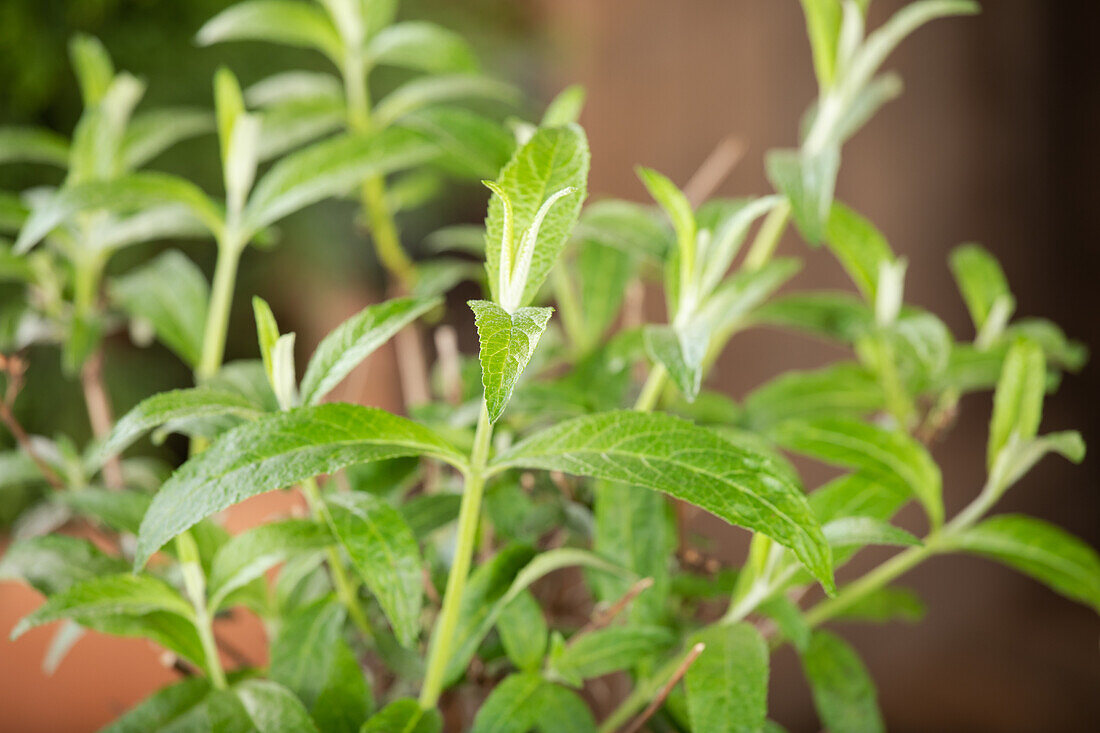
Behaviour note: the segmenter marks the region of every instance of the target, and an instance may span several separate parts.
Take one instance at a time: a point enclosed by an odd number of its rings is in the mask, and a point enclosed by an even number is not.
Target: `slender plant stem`
[[[663,365],[657,364],[652,367],[633,408],[637,412],[650,412],[656,407],[667,381],[668,374]]]
[[[229,315],[235,287],[237,269],[243,246],[232,237],[223,236],[218,242],[218,255],[205,327],[200,361],[195,371],[196,381],[201,382],[215,375],[223,362]],[[213,618],[208,609],[204,576],[195,541],[189,532],[185,531],[176,537],[176,545],[183,570],[185,587],[195,610],[195,626],[204,650],[209,678],[216,688],[222,689],[227,686],[213,630]],[[191,444],[192,455],[205,449],[205,441],[193,440]]]
[[[433,630],[426,674],[419,700],[422,708],[427,709],[435,707],[442,692],[445,670],[450,659],[452,642],[457,624],[461,602],[475,546],[481,503],[485,482],[485,468],[488,460],[492,430],[486,405],[483,401],[471,456],[470,467],[467,473],[458,521],[458,532],[453,563],[450,570],[440,613]]]
[[[239,261],[244,248],[231,237],[218,242],[218,254],[205,327],[200,361],[196,369],[196,378],[200,383],[214,376],[222,365],[229,320]]]
[[[23,452],[32,460],[48,484],[55,489],[64,489],[65,484],[61,478],[37,451],[22,425],[15,416],[11,405],[5,400],[0,402],[0,419],[10,431]]]
[[[113,418],[110,400],[103,382],[103,350],[101,344],[85,361],[81,368],[81,384],[93,436],[101,441],[106,439],[113,427]],[[77,319],[91,319],[95,315],[106,258],[102,253],[96,253],[76,263],[74,279],[74,314]],[[123,476],[119,456],[111,456],[103,465],[103,478],[109,488],[117,490],[123,488]]]
[[[351,581],[346,573],[342,558],[336,546],[330,545],[326,550],[329,573],[338,597],[346,609],[355,626],[366,639],[373,638],[373,629],[359,602],[356,584]],[[331,517],[315,478],[310,478],[302,483],[303,492],[314,519],[331,527]]]
[[[175,542],[184,580],[185,588],[195,611],[193,622],[199,637],[206,661],[207,672],[212,684],[218,689],[225,689],[227,685],[225,674],[222,666],[212,625],[213,619],[207,604],[205,580],[197,546],[189,532],[178,535]]]
[[[791,211],[791,207],[789,201],[785,199],[774,207],[764,220],[747,254],[743,265],[745,269],[751,271],[760,269],[771,259],[788,224]]]
[[[81,385],[93,434],[97,440],[104,441],[110,435],[113,425],[113,415],[110,401],[103,378],[104,353],[100,345],[85,362],[81,370]],[[124,480],[121,461],[118,455],[113,455],[105,461],[102,471],[104,480],[108,488],[115,490],[124,489]]]

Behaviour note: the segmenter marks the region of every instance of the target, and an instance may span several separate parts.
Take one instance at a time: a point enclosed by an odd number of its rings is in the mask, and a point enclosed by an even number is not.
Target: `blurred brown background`
[[[981,17],[938,21],[911,37],[886,65],[901,73],[907,90],[845,147],[838,196],[875,222],[910,263],[906,297],[940,314],[959,338],[971,335],[969,323],[946,266],[946,253],[961,241],[981,241],[1001,259],[1018,300],[1018,314],[1050,317],[1096,352],[1100,345],[1096,292],[1098,266],[1100,70],[1093,51],[1100,15],[1094,3],[1036,0],[986,0]],[[472,0],[462,3],[408,2],[434,19],[475,28],[489,67],[527,85],[533,97],[544,100],[567,83],[581,82],[590,93],[583,119],[593,149],[592,193],[644,200],[632,166],[651,165],[683,184],[720,139],[734,133],[748,146],[745,157],[718,191],[725,196],[764,193],[763,152],[795,143],[797,120],[815,93],[809,53],[797,0],[548,0],[537,2]],[[952,557],[934,560],[902,579],[926,599],[930,614],[919,626],[843,626],[876,678],[882,706],[891,731],[1100,731],[1100,624],[1094,614],[1007,570],[982,560]],[[84,640],[52,679],[37,668],[47,635],[36,631],[15,644],[0,642],[0,730],[89,730],[170,676],[143,641]],[[378,278],[343,209],[325,208],[321,234],[333,241],[320,258],[304,226],[287,225],[287,245],[248,261],[241,293],[271,296],[292,329],[318,335],[371,296]],[[1100,471],[1091,457],[1079,468],[1050,458],[1008,495],[998,510],[1031,512],[1100,545]],[[798,337],[759,332],[736,337],[711,378],[712,384],[738,397],[780,369],[815,366],[840,354]],[[260,46],[196,51],[179,42],[158,54],[109,16],[78,20],[59,15],[58,40],[79,28],[105,35],[109,49],[130,53],[118,64],[156,80],[172,65],[171,53],[186,53],[211,70],[221,60],[255,70],[272,59]],[[948,512],[968,502],[982,481],[989,398],[965,400],[958,428],[934,450],[944,469]],[[1100,446],[1096,366],[1090,365],[1048,400],[1043,430],[1080,428],[1091,445]],[[818,730],[797,662],[787,649],[774,657],[771,715],[794,731]],[[808,257],[798,287],[849,287],[839,265],[789,235],[783,248]],[[327,297],[308,305],[280,282],[308,256]],[[0,586],[0,633],[37,603],[33,593]],[[364,399],[392,406],[393,376],[383,355]],[[438,218],[477,220],[484,195],[465,193]],[[723,557],[740,558],[745,539],[702,522]],[[193,11],[171,8],[193,30],[223,2],[204,0]],[[253,339],[243,307],[234,318],[243,335],[231,350],[250,356]],[[64,105],[29,112],[68,131]],[[871,28],[904,3],[896,0],[872,2]],[[116,2],[124,19],[140,18],[155,2]],[[429,223],[405,222],[410,242],[433,227]],[[206,104],[206,81],[184,90]],[[244,646],[258,648],[255,629],[244,629]],[[171,99],[180,91],[161,87],[159,97]],[[915,512],[901,521],[920,530]],[[277,69],[295,63],[296,57],[276,60]],[[876,558],[869,552],[855,570]]]

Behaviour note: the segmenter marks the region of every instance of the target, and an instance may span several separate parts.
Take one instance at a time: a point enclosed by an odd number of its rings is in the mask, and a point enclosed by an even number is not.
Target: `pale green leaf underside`
[[[119,420],[106,441],[93,456],[91,463],[96,466],[101,465],[106,459],[123,451],[144,433],[171,422],[201,418],[231,415],[247,419],[257,418],[263,413],[254,403],[242,395],[222,389],[200,387],[160,393],[145,399]]]
[[[540,207],[553,194],[571,186],[577,190],[554,205],[542,221],[520,305],[531,303],[557,258],[576,221],[585,196],[590,157],[586,138],[582,129],[574,124],[562,127],[539,129],[529,142],[520,149],[502,171],[497,183],[510,199],[513,209],[513,229],[517,243],[533,222]],[[499,197],[495,195],[490,201],[486,223],[486,266],[495,299],[502,295],[495,292],[498,285],[503,231],[504,209]]]
[[[302,380],[300,390],[301,400],[304,405],[316,404],[360,363],[405,326],[441,302],[440,298],[399,298],[367,307],[338,326],[321,341],[309,363]]]
[[[789,548],[828,589],[832,587],[831,556],[820,528],[809,509],[800,488],[768,458],[736,446],[712,432],[670,415],[613,412],[573,419],[533,435],[499,456],[492,464],[495,470],[510,467],[546,469],[628,483],[665,492],[702,508],[731,523],[764,533]]]
[[[52,596],[34,612],[21,620],[11,633],[11,638],[16,638],[35,626],[66,618],[78,621],[122,615],[141,615],[164,611],[190,619],[192,615],[192,608],[176,590],[163,581],[148,575],[134,575],[127,572],[90,579],[77,584]]]
[[[219,438],[212,447],[185,463],[159,491],[143,521],[134,564],[141,568],[152,554],[172,538],[209,515],[256,494],[293,485],[305,479],[335,471],[346,466],[400,456],[429,455],[463,468],[466,460],[446,442],[424,426],[378,409],[338,403],[289,410],[269,418],[237,427]]]
[[[198,362],[201,354],[209,296],[209,289],[204,275],[192,261],[177,250],[168,250],[145,265],[112,281],[110,290],[112,297],[132,316],[142,318],[151,323],[159,339],[193,368]]]
[[[473,300],[468,303],[474,313],[480,344],[480,358],[485,399],[490,421],[495,422],[503,412],[522,373],[529,362],[553,312],[552,308],[522,307],[512,314],[507,313],[503,308],[489,301]]]
[[[332,536],[326,527],[310,520],[290,520],[264,524],[237,535],[219,549],[213,560],[207,584],[211,608],[216,610],[230,593],[264,574],[268,570],[291,555],[325,547],[332,542]]]

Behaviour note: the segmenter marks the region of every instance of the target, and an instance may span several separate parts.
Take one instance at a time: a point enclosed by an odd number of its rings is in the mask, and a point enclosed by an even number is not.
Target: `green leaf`
[[[270,105],[258,113],[260,124],[259,137],[257,143],[257,156],[260,161],[270,160],[343,128],[346,123],[346,108],[342,97],[314,96]]]
[[[356,655],[346,641],[342,639],[337,642],[335,655],[329,670],[327,683],[321,691],[311,713],[321,731],[337,733],[358,733],[363,721],[373,709],[373,701],[370,687]]]
[[[360,733],[439,733],[442,728],[442,717],[437,709],[424,710],[415,699],[400,699],[392,702],[369,719],[361,728]]]
[[[839,362],[816,370],[786,372],[752,391],[745,399],[744,404],[747,422],[755,430],[765,430],[790,419],[807,419],[836,416],[858,418],[884,408],[885,400],[879,380],[861,365],[849,362]]]
[[[1000,452],[990,471],[989,483],[1000,494],[1021,478],[1044,457],[1050,453],[1057,453],[1074,463],[1080,463],[1084,458],[1086,450],[1085,444],[1080,434],[1075,431],[1062,431],[1023,441],[1013,436]]]
[[[940,470],[925,448],[907,434],[898,430],[890,430],[856,420],[841,418],[821,418],[807,421],[793,420],[777,426],[773,431],[774,439],[787,449],[810,456],[829,464],[862,470],[885,482],[900,481],[924,507],[933,526],[938,526],[943,520],[942,481]]]
[[[74,620],[84,627],[104,634],[143,639],[156,643],[191,663],[197,668],[202,668],[206,660],[204,651],[192,620],[170,611],[156,611],[140,615],[133,615],[129,613],[74,617]]]
[[[948,539],[949,548],[975,553],[1001,562],[1047,585],[1062,595],[1090,606],[1100,614],[1100,557],[1094,549],[1081,540],[1053,525],[1032,517],[1011,514],[995,516]]]
[[[289,690],[275,682],[258,679],[249,679],[235,685],[233,690],[246,710],[258,733],[306,733],[310,731],[316,732],[317,728],[304,706]]]
[[[707,329],[716,333],[727,332],[741,325],[752,316],[752,311],[762,305],[766,299],[797,273],[801,267],[801,262],[794,258],[777,258],[754,270],[742,270],[730,277],[711,293],[692,321],[699,324],[693,328]]]
[[[462,100],[489,100],[512,104],[518,102],[519,94],[515,87],[502,81],[475,74],[456,73],[421,77],[405,83],[380,100],[372,111],[372,124],[384,129],[414,112],[430,106]]]
[[[768,177],[774,187],[788,197],[795,222],[803,236],[812,245],[818,244],[825,235],[833,200],[834,189],[840,161],[839,147],[829,146],[816,153],[808,153],[790,150],[774,150],[769,152],[766,158]]]
[[[632,256],[644,255],[663,261],[673,245],[669,232],[658,216],[652,209],[633,202],[607,199],[586,206],[574,231],[574,238],[594,241],[606,247],[613,248]]]
[[[979,5],[971,0],[923,0],[910,3],[897,12],[885,23],[867,37],[866,41],[852,60],[844,82],[849,89],[860,89],[868,83],[888,56],[904,38],[922,25],[937,18],[955,15],[969,15],[979,13]]]
[[[471,729],[471,733],[525,733],[537,723],[541,707],[537,704],[543,687],[547,684],[537,673],[526,672],[511,675],[495,686],[475,717]]]
[[[249,107],[262,108],[285,105],[285,103],[323,100],[334,101],[344,106],[343,87],[340,79],[334,73],[299,70],[292,70],[273,74],[249,86],[244,93],[244,97]]]
[[[568,473],[630,483],[667,493],[707,510],[726,521],[760,531],[793,550],[798,557],[828,589],[832,584],[830,555],[819,527],[805,502],[802,492],[771,459],[734,445],[710,431],[670,415],[614,412],[569,420],[531,436],[498,456],[492,465],[495,469],[518,467],[563,471]]]
[[[597,727],[587,703],[571,690],[557,685],[545,684],[537,696],[538,710],[536,728],[540,733],[596,733]]]
[[[429,455],[462,467],[465,459],[448,444],[425,427],[377,409],[336,403],[290,410],[256,422],[242,425],[221,436],[209,449],[189,460],[159,491],[143,521],[135,557],[135,567],[143,567],[153,553],[171,539],[205,517],[253,495],[280,488],[351,465],[400,456]]]
[[[209,287],[203,274],[191,260],[177,250],[170,250],[161,254],[143,266],[113,280],[111,284],[111,297],[133,317],[143,319],[151,323],[159,338],[188,364],[193,367],[198,363],[201,353],[209,295]]]
[[[812,632],[797,604],[784,595],[780,594],[762,603],[757,607],[757,611],[773,620],[783,637],[789,640],[798,651],[804,651],[809,643]]]
[[[574,280],[580,280],[579,295],[582,318],[580,347],[583,353],[588,353],[605,341],[605,336],[617,320],[630,283],[637,274],[638,264],[636,254],[603,244],[595,238],[585,238],[579,244],[574,269],[568,276]]]
[[[100,733],[144,733],[155,730],[171,730],[170,724],[183,716],[202,702],[210,692],[211,686],[205,678],[194,677],[173,684],[163,688],[154,693],[103,729]]]
[[[21,580],[48,597],[64,592],[76,584],[108,574],[120,573],[126,569],[124,560],[106,555],[89,541],[58,534],[39,536],[17,541],[11,544],[0,558],[0,578]]]
[[[321,341],[309,363],[301,383],[301,398],[304,405],[316,404],[368,356],[408,324],[441,303],[440,298],[397,298],[365,308],[338,326]]]
[[[594,550],[607,559],[629,569],[638,577],[653,578],[653,586],[635,599],[630,607],[630,618],[637,623],[659,623],[667,617],[666,605],[670,590],[669,557],[676,548],[676,529],[668,503],[663,496],[646,488],[616,482],[598,481],[593,488],[595,495],[595,533]],[[591,574],[589,580],[597,599],[611,604],[625,594],[633,581],[628,575],[606,574]]]
[[[495,179],[513,155],[515,148],[515,140],[500,124],[479,114],[462,108],[446,106],[437,106],[415,111],[403,116],[399,122],[399,126],[417,131],[433,142],[439,149],[440,157],[437,162],[442,168],[459,176],[480,179]]]
[[[458,626],[453,636],[451,657],[448,662],[444,678],[449,685],[462,675],[482,641],[496,622],[504,608],[536,580],[558,569],[578,565],[609,573],[629,573],[593,553],[573,548],[559,548],[536,555],[530,547],[523,545],[510,545],[501,550],[493,559],[477,568],[471,575],[462,598]]]
[[[444,677],[446,684],[453,683],[463,674],[484,638],[493,626],[507,602],[501,603],[518,574],[535,556],[535,552],[530,546],[514,544],[503,548],[488,561],[476,567],[470,575],[461,599],[458,623],[451,641],[451,654]]]
[[[549,632],[542,610],[533,595],[528,591],[524,591],[508,604],[504,606],[496,622],[496,626],[507,656],[519,670],[537,671],[547,647]]]
[[[130,117],[145,90],[145,84],[124,71],[113,78],[102,97],[95,105],[88,106],[74,129],[70,155],[68,185],[99,179],[109,179],[122,171],[121,149],[126,127]]]
[[[827,632],[816,631],[808,647],[801,656],[804,673],[810,684],[815,706],[824,728],[835,733],[867,733],[886,730],[877,704],[875,686],[866,669],[852,648],[841,639]]]
[[[270,678],[291,690],[319,722],[323,715],[340,729],[355,731],[369,710],[370,698],[365,678],[343,636],[345,609],[329,595],[287,617],[280,626],[271,646]],[[339,723],[346,717],[347,724]],[[350,669],[346,666],[350,656]]]
[[[177,204],[165,204],[153,206],[123,217],[109,219],[104,224],[94,245],[101,252],[108,254],[128,246],[166,239],[196,238],[200,239],[209,238],[209,231],[205,225],[197,219],[187,207]]]
[[[18,237],[15,247],[16,254],[26,252],[58,226],[80,213],[100,209],[115,211],[132,211],[164,204],[182,204],[197,219],[213,232],[220,232],[223,225],[221,211],[199,188],[184,179],[162,173],[134,173],[113,180],[91,181],[64,187],[42,204],[33,209]]]
[[[560,647],[551,653],[549,663],[551,671],[565,682],[579,688],[584,680],[605,675],[618,670],[631,668],[675,644],[675,637],[665,628],[654,626],[614,626],[584,634],[573,640],[566,646]]]
[[[950,253],[949,264],[959,290],[963,297],[977,332],[981,332],[995,305],[1000,300],[1005,300],[1009,308],[1006,318],[1010,315],[1015,303],[1003,271],[998,262],[987,250],[976,244],[966,244],[956,248]]]
[[[114,66],[108,53],[101,42],[97,38],[80,32],[71,38],[68,48],[71,63],[81,90],[81,96],[85,107],[91,107],[99,103],[115,76]]]
[[[767,689],[769,670],[769,654],[766,642],[757,630],[749,624],[713,626],[693,636],[692,643],[703,643],[707,646],[688,670],[685,679],[692,732],[697,733],[717,733],[729,731],[758,731],[763,727],[767,711]]]
[[[421,581],[422,563],[416,539],[398,511],[373,495],[356,492],[331,494],[326,499],[331,517],[331,528],[392,625],[396,637],[403,646],[410,647],[415,643],[419,630],[419,618],[423,595]]]
[[[696,268],[696,242],[697,228],[694,214],[690,203],[684,194],[666,177],[651,169],[637,168],[637,174],[650,194],[666,213],[672,224],[676,234],[678,258],[677,262],[680,299],[687,297]]]
[[[836,616],[833,620],[856,621],[883,623],[898,620],[909,622],[916,622],[922,620],[927,608],[916,593],[906,588],[891,586],[886,586],[873,591],[849,606]]]
[[[922,544],[920,540],[908,532],[885,522],[869,517],[853,516],[836,519],[823,526],[823,531],[828,542],[834,547],[860,546],[871,545],[914,546]]]
[[[10,635],[13,640],[33,627],[61,619],[72,619],[82,624],[100,617],[123,615],[142,615],[164,610],[190,620],[193,614],[192,606],[184,600],[176,590],[163,581],[151,576],[121,573],[94,578],[78,583],[50,596],[45,604],[19,622]]]
[[[69,155],[69,145],[65,138],[47,129],[24,127],[0,127],[0,164],[16,162],[28,162],[52,164],[63,168],[68,165]]]
[[[118,491],[84,487],[77,491],[68,491],[60,493],[56,499],[79,515],[93,518],[110,529],[136,535],[143,517],[151,501],[151,495],[134,491]],[[117,573],[125,569],[125,562],[122,567],[116,569]]]
[[[806,20],[807,33],[811,44],[814,68],[819,87],[824,90],[832,86],[835,77],[837,61],[837,44],[841,23],[841,0],[800,0]]]
[[[994,396],[994,402],[991,420],[987,454],[987,466],[991,471],[1002,450],[1013,436],[1022,442],[1035,437],[1041,420],[1046,371],[1044,355],[1039,346],[1022,338],[1011,346],[1004,363]]]
[[[417,538],[422,539],[431,533],[455,520],[458,515],[462,496],[458,494],[444,493],[437,494],[422,494],[411,499],[400,506],[399,510],[409,527]]]
[[[846,343],[852,343],[867,333],[873,326],[873,315],[870,309],[856,297],[845,293],[821,292],[811,292],[781,297],[761,307],[755,314],[755,319],[763,323],[797,329],[828,340]]]
[[[556,95],[547,107],[540,123],[540,127],[554,127],[577,123],[583,110],[587,92],[583,86],[575,84],[564,89]]]
[[[865,298],[870,303],[876,302],[879,275],[882,264],[893,261],[894,256],[884,236],[867,220],[851,209],[838,202],[833,204],[825,235],[825,243],[841,263]]]
[[[343,59],[343,45],[339,35],[328,16],[323,10],[315,5],[295,0],[245,0],[227,8],[203,25],[196,35],[196,42],[203,46],[226,41],[257,40],[315,49],[323,53],[339,65]]]
[[[417,133],[406,129],[392,128],[368,135],[341,135],[313,144],[278,161],[257,183],[245,208],[242,224],[244,231],[251,234],[300,209],[333,195],[342,194],[368,177],[383,175],[424,163],[436,155],[436,147]]]
[[[493,302],[472,299],[468,304],[473,311],[480,344],[480,360],[482,368],[482,382],[490,423],[494,423],[503,412],[519,379],[530,360],[553,312],[553,308],[522,307],[510,314]]]
[[[101,466],[109,457],[119,454],[136,441],[141,435],[160,426],[178,424],[189,420],[230,415],[246,419],[256,419],[263,413],[254,402],[237,393],[215,388],[200,387],[160,393],[145,399],[119,420],[106,440],[93,455],[89,462],[94,466]]]
[[[510,274],[519,259],[509,254],[522,254],[525,236],[532,236],[529,267],[516,305],[523,306],[532,301],[553,266],[575,223],[586,195],[589,158],[588,144],[583,130],[574,124],[562,127],[539,129],[502,170],[496,184],[510,203],[510,215],[506,221],[505,206],[500,195],[491,198],[486,219],[486,264],[491,291],[498,302],[502,302],[501,268]],[[550,197],[570,188],[575,189],[544,212],[539,224],[538,214]]]
[[[756,199],[739,199],[735,200],[715,199],[701,206],[697,214],[700,229],[708,232],[709,239],[703,252],[700,256],[703,261],[700,265],[700,295],[709,295],[726,275],[754,221],[773,210],[782,200],[780,196],[767,196]]]
[[[122,139],[120,154],[124,170],[133,170],[139,168],[177,143],[190,138],[205,134],[214,130],[214,121],[209,111],[195,108],[180,107],[176,108],[160,108],[135,114],[127,127]]]
[[[689,402],[693,402],[701,386],[703,363],[710,340],[710,334],[704,329],[688,327],[681,328],[652,324],[643,329],[644,341],[647,354],[654,363],[664,367],[683,396]]]
[[[367,63],[402,67],[435,74],[451,72],[471,72],[477,70],[478,64],[474,53],[462,36],[446,28],[432,23],[419,21],[407,21],[392,25],[379,31],[369,42],[366,49]]]
[[[235,536],[218,550],[214,557],[207,585],[210,608],[216,611],[229,594],[263,575],[266,571],[295,554],[323,548],[333,542],[333,536],[326,527],[311,520],[290,519],[278,522],[263,524]]]

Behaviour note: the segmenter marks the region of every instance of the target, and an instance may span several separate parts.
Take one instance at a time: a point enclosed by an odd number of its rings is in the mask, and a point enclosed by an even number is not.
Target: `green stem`
[[[456,630],[461,602],[475,546],[480,514],[480,508],[485,482],[485,469],[488,459],[492,430],[486,405],[483,401],[471,456],[470,467],[467,473],[458,521],[458,532],[453,563],[448,578],[440,614],[436,621],[432,635],[426,675],[419,699],[422,709],[434,708],[442,692],[445,671],[450,658],[452,641]]]
[[[358,591],[356,586],[349,578],[344,567],[342,558],[336,546],[331,545],[325,549],[329,571],[337,596],[346,609],[355,626],[366,639],[373,638],[373,629],[358,600]],[[315,520],[331,527],[331,517],[314,477],[302,482],[303,493]]]
[[[218,254],[204,332],[204,336],[200,360],[195,372],[197,381],[201,383],[215,375],[222,363],[238,266],[243,248],[234,238],[226,237],[218,242]]]
[[[667,381],[668,374],[663,365],[657,364],[652,367],[633,408],[637,412],[650,412],[656,407]]]
[[[846,586],[835,597],[824,600],[807,611],[805,615],[805,622],[811,627],[819,625],[844,611],[873,592],[881,588],[918,564],[936,551],[938,544],[931,536],[923,545],[908,548]]]
[[[388,206],[384,179],[379,176],[368,178],[363,184],[361,193],[363,206],[379,260],[388,272],[394,277],[402,293],[410,293],[416,281],[416,272],[415,265],[401,245],[392,213]]]
[[[177,537],[175,542],[187,593],[195,610],[194,624],[205,656],[207,672],[211,683],[218,689],[225,689],[227,684],[213,632],[213,619],[206,602],[205,581],[197,546],[190,534],[185,532]]]
[[[101,280],[106,261],[101,255],[93,255],[88,259],[77,263],[74,278],[74,306],[76,313],[80,316],[87,316],[95,310]]]
[[[770,211],[761,226],[746,256],[743,266],[746,270],[751,271],[757,270],[764,266],[772,257],[788,224],[791,211],[791,204],[785,199]]]

